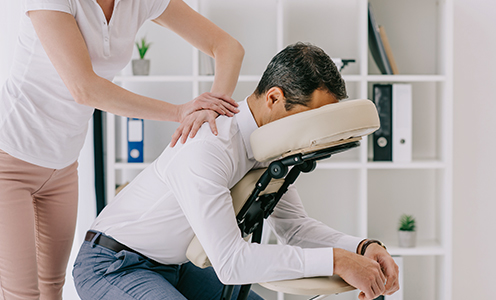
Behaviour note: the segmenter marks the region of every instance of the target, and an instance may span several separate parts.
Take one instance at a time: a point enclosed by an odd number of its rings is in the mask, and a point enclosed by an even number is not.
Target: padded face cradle
[[[323,106],[319,108],[295,114],[278,120],[265,125],[254,131],[251,136],[251,144],[254,156],[257,161],[264,162],[274,159],[288,152],[296,151],[307,148],[309,152],[320,145],[329,143],[367,135],[373,132],[379,128],[380,124],[376,108],[373,102],[367,99],[361,99],[359,100],[351,100]]]

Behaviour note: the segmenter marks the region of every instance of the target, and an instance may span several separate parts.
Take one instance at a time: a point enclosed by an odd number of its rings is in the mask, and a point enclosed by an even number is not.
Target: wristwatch
[[[362,246],[360,255],[364,255],[366,251],[366,250],[369,245],[374,243],[378,244],[384,248],[386,250],[387,250],[386,246],[381,241],[377,240],[367,240]]]

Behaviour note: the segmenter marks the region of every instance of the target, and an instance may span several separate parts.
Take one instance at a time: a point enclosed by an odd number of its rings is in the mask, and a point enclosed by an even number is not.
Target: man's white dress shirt
[[[222,116],[217,118],[218,136],[212,134],[206,122],[196,136],[183,144],[178,143],[174,148],[167,147],[160,157],[135,178],[101,213],[92,226],[93,230],[100,231],[146,256],[163,264],[181,264],[187,262],[186,250],[195,233],[203,246],[220,280],[226,284],[240,284],[306,277],[333,275],[333,246],[355,252],[361,239],[343,234],[307,216],[296,190],[293,186],[280,201],[269,221],[280,240],[290,245],[251,244],[242,239],[236,221],[229,190],[251,169],[263,167],[253,158],[249,136],[258,127],[245,100],[239,106],[240,112],[232,118]]]

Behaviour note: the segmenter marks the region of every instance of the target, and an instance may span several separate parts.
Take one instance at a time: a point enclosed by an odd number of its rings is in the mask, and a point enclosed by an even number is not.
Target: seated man
[[[308,217],[294,186],[284,195],[268,222],[284,245],[251,244],[242,239],[235,219],[230,190],[249,170],[267,166],[254,160],[251,150],[249,135],[258,127],[283,117],[337,102],[346,97],[345,83],[329,56],[316,46],[299,43],[287,47],[274,57],[268,66],[255,92],[239,105],[240,112],[231,118],[221,116],[217,120],[218,136],[212,135],[207,124],[202,127],[196,137],[174,147],[167,147],[158,159],[137,176],[100,214],[89,231],[76,260],[73,273],[77,290],[82,300],[89,299],[219,299],[224,284],[241,284],[337,274],[349,283],[362,291],[359,299],[372,299],[382,294],[391,294],[398,289],[398,269],[388,252],[378,243],[368,243],[364,256],[358,255],[367,240],[346,235]],[[195,233],[214,267],[204,269],[197,268],[186,257],[186,250]],[[261,299],[252,291],[249,299]]]

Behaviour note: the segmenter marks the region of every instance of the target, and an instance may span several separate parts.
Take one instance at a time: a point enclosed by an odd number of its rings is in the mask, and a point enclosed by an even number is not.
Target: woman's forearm
[[[72,92],[76,102],[118,115],[127,117],[163,121],[169,121],[180,122],[179,106],[163,101],[139,95],[129,91],[105,79],[95,75],[89,80],[81,85],[77,90],[79,92]]]
[[[55,11],[43,11],[30,11],[29,15],[39,38],[45,50],[53,65],[76,102],[93,107],[119,115],[130,117],[158,120],[180,121],[178,106],[158,100],[138,95],[126,90],[95,74],[85,42],[77,24],[73,16],[69,14]]]
[[[214,50],[215,68],[215,78],[211,90],[211,92],[224,94],[229,97],[231,97],[235,89],[238,80],[244,54],[244,49],[238,41],[234,39],[230,39],[225,45],[220,45]]]
[[[181,0],[171,0],[169,5],[162,15],[153,21],[171,30],[183,38],[196,48],[215,59],[215,77],[211,92],[216,93],[223,94],[230,97],[234,91],[239,75],[244,54],[244,49],[238,41],[206,18],[194,10]]]

